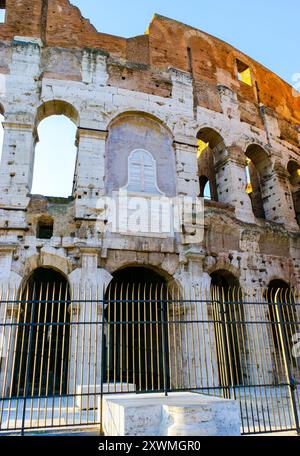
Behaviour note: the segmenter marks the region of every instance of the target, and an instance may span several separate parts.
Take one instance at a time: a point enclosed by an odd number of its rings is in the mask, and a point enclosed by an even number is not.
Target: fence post
[[[282,303],[277,299],[280,288],[276,292],[274,301],[276,310],[277,320],[279,324],[279,333],[280,341],[282,348],[283,359],[286,377],[289,388],[290,400],[295,422],[295,427],[298,435],[300,435],[300,426],[298,413],[297,406],[297,400],[294,385],[292,381],[292,372],[290,364],[288,357],[289,350],[288,349],[288,344],[284,324],[284,320],[282,310]]]
[[[221,287],[221,294],[219,297],[220,308],[221,318],[223,330],[222,329],[223,343],[224,355],[226,366],[225,365],[227,388],[229,399],[231,399],[231,388],[233,392],[233,398],[236,399],[236,395],[234,386],[233,375],[233,368],[232,357],[234,356],[231,349],[230,335],[229,326],[234,324],[234,322],[230,322],[228,319],[226,306],[230,305],[229,298],[230,294],[228,289],[227,296],[227,300],[225,297],[225,290]]]
[[[34,334],[33,336],[34,326],[34,318],[37,300],[36,301],[35,288],[32,295],[33,299],[31,304],[30,323],[30,330],[29,343],[27,352],[26,363],[25,383],[24,394],[24,398],[22,418],[21,435],[24,436],[25,431],[26,409],[27,398],[29,394],[29,383],[32,357],[30,355],[32,351]],[[24,324],[26,324],[25,322],[24,320]]]
[[[105,304],[105,290],[103,290],[102,301],[102,314],[101,341],[102,348],[101,353],[101,363],[100,367],[101,369],[100,390],[100,408],[99,412],[100,420],[100,434],[103,434],[103,398],[104,386],[105,364],[105,346],[104,348],[105,334],[104,330],[105,320],[104,312]]]
[[[167,356],[167,349],[166,344],[167,340],[166,339],[167,335],[166,328],[167,322],[166,313],[167,309],[165,309],[165,306],[167,302],[163,298],[163,294],[161,291],[161,298],[160,302],[161,314],[162,334],[162,338],[163,362],[163,374],[164,390],[165,396],[168,396],[167,372],[168,361]]]

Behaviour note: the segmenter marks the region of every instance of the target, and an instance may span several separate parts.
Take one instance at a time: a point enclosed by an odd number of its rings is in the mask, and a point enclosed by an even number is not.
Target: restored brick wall
[[[294,97],[290,86],[270,71],[221,40],[181,23],[156,15],[149,26],[148,34],[128,39],[100,33],[91,25],[90,21],[82,17],[80,11],[67,0],[7,0],[7,23],[0,26],[0,40],[10,40],[16,35],[38,37],[42,38],[48,46],[70,48],[100,48],[108,52],[115,58],[122,58],[124,68],[112,66],[110,71],[112,84],[127,88],[136,87],[136,90],[168,97],[169,87],[165,77],[156,72],[160,70],[165,71],[170,67],[192,72],[195,82],[196,97],[198,105],[220,112],[221,108],[216,86],[222,84],[237,93],[240,106],[241,120],[259,128],[263,125],[258,109],[258,102],[271,109],[279,120],[279,128],[283,140],[299,143],[300,105],[300,97]],[[255,84],[250,87],[237,80],[236,65],[237,58],[250,66]],[[135,68],[131,65],[124,65],[125,59],[130,64],[143,64],[145,68]],[[295,126],[287,133],[286,122]],[[146,68],[149,64],[153,69]]]

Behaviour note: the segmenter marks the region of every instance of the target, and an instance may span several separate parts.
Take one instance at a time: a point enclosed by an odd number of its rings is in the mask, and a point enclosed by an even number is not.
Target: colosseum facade
[[[105,289],[114,278],[126,283],[133,274],[138,282],[148,272],[153,280],[159,276],[165,283],[178,286],[182,295],[188,296],[193,291],[196,301],[211,284],[238,288],[255,296],[272,285],[298,290],[300,283],[300,97],[291,86],[263,66],[230,45],[204,32],[160,15],[154,15],[147,31],[142,35],[127,39],[98,32],[68,0],[7,0],[0,3],[6,10],[6,20],[0,27],[0,72],[1,84],[0,105],[3,116],[4,137],[0,173],[0,279],[2,292],[13,297],[38,270],[47,282],[47,273],[61,274],[80,295],[87,289],[101,300]],[[204,197],[204,235],[200,242],[192,242],[186,230],[174,236],[126,234],[111,232],[99,207],[99,199],[127,186],[132,153],[142,151],[138,159],[150,160],[155,169],[155,189],[167,197]],[[65,115],[75,124],[77,154],[73,189],[69,199],[31,193],[39,123],[51,115]],[[18,319],[17,312],[11,308],[12,318]],[[266,371],[272,382],[272,366]],[[198,376],[203,367],[197,365]]]

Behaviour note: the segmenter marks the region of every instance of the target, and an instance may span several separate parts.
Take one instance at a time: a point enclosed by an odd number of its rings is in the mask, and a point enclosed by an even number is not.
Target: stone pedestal
[[[163,394],[156,393],[138,395],[130,394],[103,396],[103,428],[106,436],[236,436],[240,435],[241,422],[238,402],[192,393],[171,393],[167,397]]]

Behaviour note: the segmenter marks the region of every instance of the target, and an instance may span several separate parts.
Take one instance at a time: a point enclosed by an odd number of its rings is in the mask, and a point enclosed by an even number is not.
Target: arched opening
[[[300,226],[300,165],[296,162],[292,160],[288,163],[287,169],[289,174],[289,176],[290,186],[292,195],[295,213],[298,225]]]
[[[107,304],[105,312],[106,326],[104,348],[106,354],[105,371],[106,383],[113,383],[132,384],[137,391],[162,390],[169,386],[168,351],[168,340],[167,333],[162,322],[167,320],[168,293],[166,280],[159,274],[152,270],[144,267],[127,267],[116,272],[105,296]]]
[[[197,136],[198,142],[198,150],[197,154],[198,160],[198,171],[200,187],[200,196],[205,197],[205,192],[208,197],[206,198],[214,201],[218,201],[218,192],[216,174],[217,176],[216,167],[216,163],[223,155],[225,148],[223,138],[215,131],[209,128],[205,128],[200,130]]]
[[[130,181],[129,191],[136,191],[140,193],[146,192],[150,189],[150,194],[158,194],[162,193],[168,197],[172,197],[176,196],[176,167],[174,149],[173,144],[174,140],[168,128],[157,119],[142,112],[127,112],[116,117],[109,125],[109,132],[106,144],[106,172],[105,187],[108,194],[126,187]]]
[[[287,360],[290,364],[292,369],[297,370],[296,378],[300,379],[299,372],[300,363],[293,355],[293,336],[299,332],[299,320],[293,291],[288,283],[279,279],[275,279],[270,282],[266,291],[266,299],[269,304],[268,309],[268,317],[270,324],[270,333],[271,346],[273,350],[273,356],[274,370],[277,376],[277,380],[284,380],[286,375],[285,370],[284,349],[286,353]]]
[[[246,151],[247,163],[246,171],[247,177],[247,185],[246,190],[251,200],[253,213],[257,218],[266,219],[266,211],[264,205],[264,194],[266,190],[266,180],[270,173],[270,161],[266,151],[258,145],[254,144],[248,147]]]
[[[67,197],[72,194],[74,181],[75,167],[77,152],[76,139],[78,119],[78,115],[74,107],[62,101],[54,101],[43,104],[38,110],[37,118],[39,142],[36,147],[35,154],[32,189],[32,193],[46,196]]]
[[[68,306],[70,301],[69,285],[67,279],[60,273],[50,268],[37,268],[30,276],[22,291],[20,307],[18,313],[18,325],[16,329],[16,352],[13,364],[13,380],[12,395],[17,397],[25,395],[30,396],[46,396],[66,393],[68,389],[69,318]]]
[[[241,385],[245,385],[246,380],[243,367],[243,356],[246,352],[245,341],[244,311],[242,301],[242,295],[238,279],[232,274],[225,270],[218,270],[211,274],[213,293],[217,300],[215,312],[215,317],[219,322],[215,323],[215,335],[217,351],[219,377],[221,385],[229,385],[234,386]]]
[[[199,196],[207,200],[211,200],[211,187],[210,182],[206,176],[200,176],[199,180],[200,192]]]

